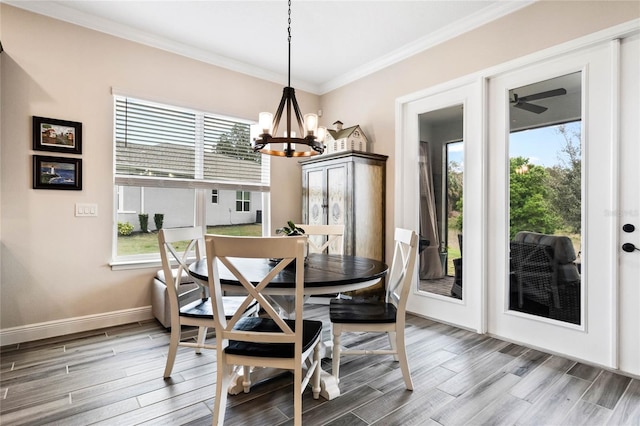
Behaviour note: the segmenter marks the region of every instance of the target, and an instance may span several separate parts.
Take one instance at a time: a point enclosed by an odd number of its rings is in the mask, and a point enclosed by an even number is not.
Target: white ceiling
[[[363,1],[297,0],[292,2],[292,41],[291,82],[294,87],[320,95],[428,48],[528,5],[536,0],[477,0]],[[162,1],[84,0],[45,1],[1,0],[14,6],[117,36],[139,42],[261,78],[285,84],[287,80],[287,28],[288,6],[286,0],[234,1]]]

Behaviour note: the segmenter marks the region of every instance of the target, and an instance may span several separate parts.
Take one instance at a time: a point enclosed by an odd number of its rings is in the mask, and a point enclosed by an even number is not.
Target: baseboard
[[[53,321],[32,324],[4,329],[0,329],[0,346],[2,346],[43,339],[119,325],[152,319],[153,318],[151,306],[123,310]]]

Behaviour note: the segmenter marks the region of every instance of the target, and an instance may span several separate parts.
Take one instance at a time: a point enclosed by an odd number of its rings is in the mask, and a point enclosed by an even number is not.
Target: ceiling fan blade
[[[566,89],[562,88],[552,90],[538,93],[518,98],[520,102],[527,102],[557,96],[564,95],[567,93]]]
[[[547,110],[548,108],[533,104],[526,103],[522,102],[519,102],[514,105],[514,107],[526,110],[534,113],[539,114]]]

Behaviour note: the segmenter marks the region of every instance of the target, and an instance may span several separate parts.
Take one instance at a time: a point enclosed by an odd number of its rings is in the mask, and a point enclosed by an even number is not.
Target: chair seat
[[[397,309],[393,304],[382,302],[360,302],[351,300],[337,299],[330,300],[330,321],[333,323],[359,323],[363,324],[386,323],[392,323],[396,322]]]
[[[286,343],[263,343],[247,342],[230,340],[225,352],[229,354],[248,356],[287,358],[294,358],[294,344]],[[277,324],[270,318],[250,317],[245,317],[240,320],[233,329],[238,330],[260,332],[282,332]],[[309,350],[320,337],[322,330],[322,321],[303,320],[303,352]],[[295,330],[295,320],[284,320],[292,330]]]
[[[199,299],[181,307],[179,315],[184,317],[213,319],[212,305],[209,297],[205,299]],[[246,298],[242,296],[225,296],[224,301],[225,313],[227,318],[231,318],[241,304]],[[254,311],[258,303],[254,301],[245,312]]]

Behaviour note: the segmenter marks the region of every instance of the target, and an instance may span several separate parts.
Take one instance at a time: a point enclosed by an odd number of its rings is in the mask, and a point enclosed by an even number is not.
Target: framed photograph
[[[82,124],[78,122],[67,121],[41,117],[33,116],[33,149],[43,151],[64,152],[72,154],[82,154]]]
[[[76,158],[54,157],[33,155],[33,189],[82,190],[82,160]]]

